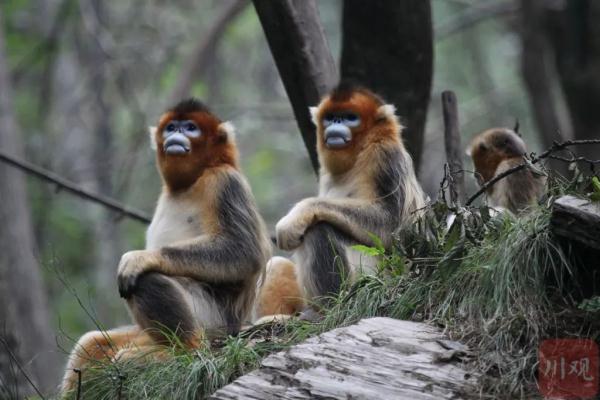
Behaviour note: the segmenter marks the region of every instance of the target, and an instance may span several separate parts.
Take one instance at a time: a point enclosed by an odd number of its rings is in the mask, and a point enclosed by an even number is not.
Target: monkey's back
[[[499,207],[507,209],[513,213],[517,214],[523,211],[527,208],[537,203],[543,194],[546,184],[546,177],[526,166],[524,169],[513,173],[497,182],[488,193],[488,204],[493,207]],[[516,158],[512,158],[503,161],[499,164],[494,175],[496,176],[523,163],[522,159]]]

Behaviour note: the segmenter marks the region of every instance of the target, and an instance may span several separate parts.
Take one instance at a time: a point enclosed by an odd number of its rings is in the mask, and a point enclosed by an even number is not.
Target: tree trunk
[[[24,177],[20,172],[5,165],[0,165],[0,223],[0,309],[2,336],[15,346],[10,349],[27,373],[42,390],[47,390],[57,383],[58,374],[61,369],[55,343],[55,336],[49,321],[48,302],[38,263],[36,259],[36,247],[34,242],[29,205]],[[5,51],[4,34],[0,28],[0,148],[18,157],[22,157],[24,152],[12,103],[13,95]],[[9,384],[15,377],[6,367],[7,356],[5,347],[0,344],[0,380]],[[25,393],[20,393],[17,397],[32,393],[32,388],[26,386]],[[0,21],[4,18],[0,9]],[[23,388],[22,384],[17,383],[17,387]]]
[[[308,107],[317,105],[321,98],[331,89],[338,79],[335,63],[328,46],[323,27],[321,25],[315,0],[253,0],[254,5],[291,104],[313,167],[317,172],[319,165],[316,150],[316,129],[312,122]]]
[[[88,33],[82,36],[82,41],[79,48],[82,58],[82,66],[87,72],[88,86],[93,99],[92,107],[86,108],[88,126],[91,132],[91,166],[94,174],[92,188],[96,192],[111,198],[115,195],[113,180],[116,147],[114,141],[114,133],[112,127],[112,118],[113,112],[111,103],[107,101],[108,95],[108,84],[110,77],[108,56],[100,43],[103,33],[103,28],[105,9],[105,3],[101,0],[92,0],[88,2],[81,2],[81,12],[87,25],[85,28]],[[96,212],[95,207],[93,211],[93,220],[100,221],[94,225],[95,245],[95,275],[96,293],[103,297],[108,293],[116,294],[116,271],[119,260],[123,252],[121,233],[116,214],[103,210]],[[96,307],[100,321],[109,326],[115,323],[116,307],[120,309],[122,305],[104,301],[97,301]]]
[[[345,0],[343,7],[343,33],[341,63],[341,77],[364,85],[382,96],[389,102],[396,106],[402,122],[406,126],[403,135],[407,147],[415,162],[415,166],[419,167],[422,151],[427,110],[430,96],[433,68],[433,37],[430,4],[429,0]]]
[[[593,0],[573,0],[558,4],[563,8],[547,8],[549,36],[554,49],[554,55],[558,73],[572,120],[574,139],[588,139],[600,137],[600,80],[600,15],[600,2]],[[580,156],[598,159],[600,152],[599,146],[579,146],[577,151]]]
[[[553,87],[557,78],[556,70],[552,61],[552,50],[547,40],[544,30],[544,15],[543,0],[521,0],[521,21],[520,25],[521,33],[521,69],[530,104],[541,142],[544,148],[550,148],[554,141],[562,142],[565,138],[564,132],[566,129],[559,119],[557,94]],[[562,174],[567,174],[567,164],[554,160],[550,162],[552,169]]]

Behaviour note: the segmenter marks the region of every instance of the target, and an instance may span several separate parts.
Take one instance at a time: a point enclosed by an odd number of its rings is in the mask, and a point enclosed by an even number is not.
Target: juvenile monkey
[[[523,156],[527,153],[525,143],[515,131],[507,128],[492,128],[481,133],[472,140],[466,152],[473,158],[478,183],[482,185],[499,174],[524,162]],[[536,203],[543,194],[547,178],[541,172],[528,167],[504,177],[486,190],[489,205],[495,208],[506,209],[517,215],[528,207]]]
[[[320,297],[337,293],[345,276],[352,280],[360,270],[369,273],[373,272],[377,260],[350,248],[354,244],[374,245],[373,236],[379,237],[387,248],[392,245],[392,233],[404,223],[410,220],[413,213],[424,205],[424,195],[415,175],[411,158],[405,149],[400,135],[402,128],[395,114],[395,108],[367,89],[346,84],[341,84],[322,100],[318,106],[309,109],[317,129],[317,150],[320,163],[319,192],[318,196],[305,199],[296,204],[276,225],[276,240],[279,248],[293,252],[300,291],[308,302]],[[280,299],[262,290],[258,299],[263,303],[278,303]],[[272,260],[274,271],[285,260]]]
[[[125,299],[135,325],[107,332],[90,332],[82,337],[71,354],[62,390],[72,389],[74,381],[73,368],[79,368],[90,358],[119,357],[127,348],[169,343],[164,331],[175,333],[185,345],[195,347],[203,337],[222,333],[233,334],[239,331],[242,322],[248,321],[255,297],[257,280],[263,275],[266,262],[270,254],[270,243],[250,189],[238,166],[238,158],[232,125],[219,119],[197,100],[191,99],[182,102],[163,114],[156,129],[151,129],[151,137],[163,186],[153,218],[147,232],[145,250],[130,251],[122,256],[118,269],[118,287],[120,295]]]

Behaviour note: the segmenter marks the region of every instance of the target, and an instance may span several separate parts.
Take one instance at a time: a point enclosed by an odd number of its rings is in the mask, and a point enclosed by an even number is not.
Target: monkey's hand
[[[117,279],[118,277],[118,289],[121,297],[128,299],[133,293],[139,276],[144,273],[159,268],[160,258],[157,252],[144,250],[137,250],[125,253],[121,258],[118,268]]]
[[[277,245],[280,249],[290,251],[295,249],[301,245],[305,231],[309,228],[314,221],[313,203],[313,199],[309,198],[301,201],[294,206],[291,211],[276,224],[276,237]]]

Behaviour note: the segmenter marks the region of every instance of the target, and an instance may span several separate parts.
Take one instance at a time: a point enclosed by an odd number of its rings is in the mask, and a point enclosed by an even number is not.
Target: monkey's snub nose
[[[328,148],[332,149],[336,149],[345,147],[351,139],[351,132],[347,127],[343,126],[344,127],[331,127],[325,130],[325,143]]]
[[[190,151],[190,144],[189,140],[184,135],[178,134],[173,134],[166,139],[163,146],[165,153],[169,155],[179,155],[187,153]]]

